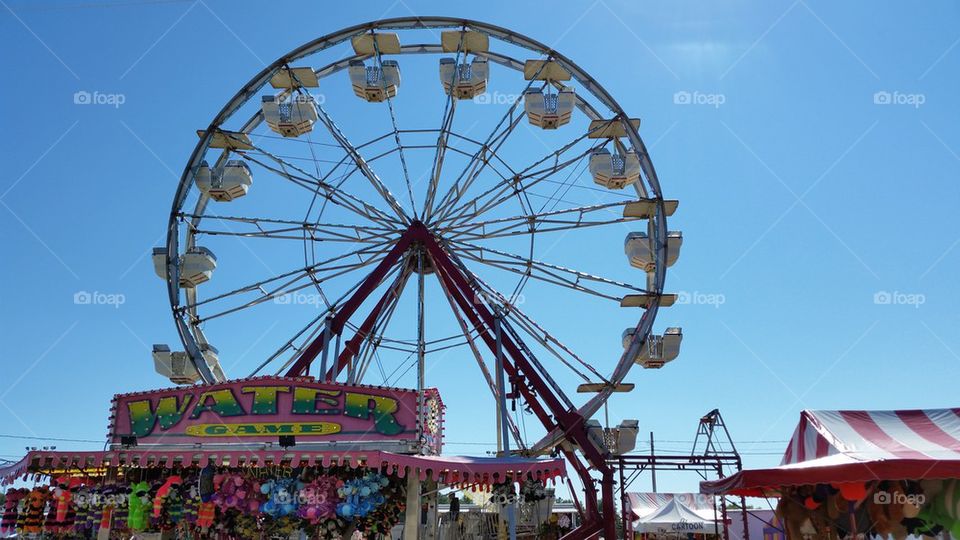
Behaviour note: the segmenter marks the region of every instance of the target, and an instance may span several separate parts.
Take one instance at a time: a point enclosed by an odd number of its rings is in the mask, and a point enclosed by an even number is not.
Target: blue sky
[[[195,2],[5,2],[0,14],[6,99],[2,100],[4,173],[0,185],[0,224],[6,261],[0,299],[0,333],[5,343],[0,378],[0,458],[16,459],[26,446],[91,447],[91,443],[52,443],[7,437],[103,438],[109,398],[117,392],[164,386],[151,368],[149,345],[177,341],[163,284],[154,276],[148,251],[161,243],[178,176],[196,142],[195,134],[249,78],[280,55],[327,32],[376,18],[435,14],[479,19],[514,29],[561,50],[603,84],[629,114],[638,117],[666,196],[681,201],[669,227],[685,233],[681,259],[668,275],[667,290],[687,293],[693,302],[661,311],[655,327],[683,326],[682,356],[661,371],[633,371],[628,379],[637,389],[610,402],[610,419],[638,418],[643,433],[653,430],[661,450],[687,449],[702,413],[720,408],[750,467],[776,464],[801,409],[953,407],[960,360],[957,271],[960,253],[956,207],[960,201],[959,7],[947,1],[918,5],[866,2],[585,2],[452,4],[435,2],[277,4],[204,0]],[[637,318],[616,307],[580,303],[530,295],[529,312],[550,322],[550,330],[599,367],[620,354],[619,332]],[[465,389],[481,381],[470,354],[464,348],[438,361],[427,380],[441,389],[448,404],[448,452],[466,454],[489,451],[494,431],[475,428],[474,414],[488,402]],[[267,352],[267,343],[284,337],[273,313],[222,327],[216,345],[239,376]],[[591,266],[593,271],[642,282],[620,252],[624,228],[606,233],[608,255],[583,260],[597,237],[567,237],[553,251],[553,262]],[[417,84],[439,93],[435,72],[410,69],[400,90],[407,121],[439,122],[443,101],[430,103]],[[220,257],[223,280],[261,277],[282,256],[266,250],[255,259]],[[124,296],[122,306],[74,304],[74,294],[83,291]],[[77,91],[120,97],[122,104],[76,105]],[[384,119],[369,112],[349,113],[351,130]],[[693,477],[664,478],[661,489],[693,490]],[[328,96],[331,112],[348,90],[343,80]],[[529,136],[530,152],[544,152]]]

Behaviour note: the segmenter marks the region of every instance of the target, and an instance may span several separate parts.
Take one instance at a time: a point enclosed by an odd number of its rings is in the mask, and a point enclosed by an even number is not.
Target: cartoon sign
[[[175,388],[135,394],[122,394],[114,397],[110,441],[118,444],[122,437],[136,437],[138,444],[224,443],[277,442],[280,435],[295,435],[297,442],[310,441],[362,442],[373,441],[429,441],[439,444],[442,405],[435,389],[425,391],[422,414],[418,414],[418,394],[413,390],[320,383],[304,378],[267,377],[211,385]],[[422,417],[425,426],[422,440],[418,423]]]

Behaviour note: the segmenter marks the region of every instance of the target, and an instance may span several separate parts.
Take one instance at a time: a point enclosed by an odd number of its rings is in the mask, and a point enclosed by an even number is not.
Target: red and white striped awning
[[[960,478],[960,409],[928,409],[891,411],[804,411],[784,454],[780,467],[745,471],[724,479],[700,483],[703,493],[724,493],[753,496],[774,496],[782,486],[824,483],[860,482],[881,479]]]

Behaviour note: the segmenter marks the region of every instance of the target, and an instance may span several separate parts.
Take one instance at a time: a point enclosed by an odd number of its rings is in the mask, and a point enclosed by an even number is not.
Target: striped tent
[[[767,469],[746,470],[727,478],[701,483],[701,492],[713,494],[721,493],[752,496],[776,496],[781,486],[826,483],[859,482],[882,479],[960,478],[960,409],[927,409],[921,410],[878,411],[803,411],[779,467]]]

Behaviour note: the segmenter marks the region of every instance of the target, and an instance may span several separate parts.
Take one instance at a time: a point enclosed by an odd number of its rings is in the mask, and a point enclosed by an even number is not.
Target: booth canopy
[[[282,450],[200,450],[188,448],[149,449],[141,447],[112,451],[30,451],[21,461],[0,468],[0,484],[25,474],[94,474],[100,469],[108,467],[149,467],[170,468],[180,466],[195,466],[262,467],[282,464],[292,466],[315,466],[348,465],[354,468],[362,466],[380,469],[385,466],[387,473],[404,477],[409,471],[419,475],[421,479],[431,478],[445,484],[471,484],[488,485],[506,480],[519,481],[529,477],[545,481],[566,475],[565,462],[562,458],[540,460],[514,457],[473,457],[404,455],[381,451],[297,451],[292,449]]]
[[[716,522],[697,513],[681,503],[678,498],[672,498],[664,505],[652,513],[637,519],[633,524],[633,531],[643,533],[680,534],[685,535],[689,533],[702,534],[717,534],[718,530]]]
[[[701,492],[711,494],[729,494],[766,497],[778,495],[780,487],[824,483],[864,482],[881,479],[892,480],[935,478],[960,478],[960,409],[927,409],[921,410],[878,411],[803,411],[779,467],[765,469],[745,470],[723,479],[701,483]]]

